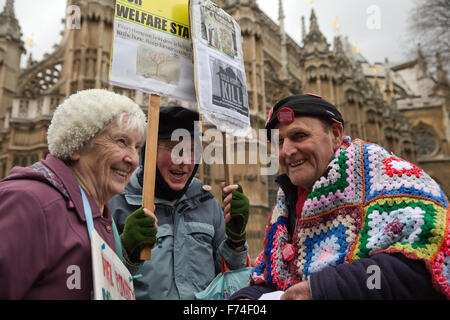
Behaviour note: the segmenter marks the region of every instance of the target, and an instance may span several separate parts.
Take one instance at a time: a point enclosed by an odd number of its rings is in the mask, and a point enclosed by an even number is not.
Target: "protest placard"
[[[191,0],[190,5],[191,33],[194,55],[194,73],[198,106],[206,121],[213,124],[222,132],[244,137],[248,136],[251,130],[250,126],[248,98],[242,48],[240,27],[234,19],[223,10],[208,0]]]
[[[130,273],[117,255],[106,243],[94,229],[91,233],[91,249],[94,290],[94,300],[135,300],[135,297],[133,283],[130,279]]]
[[[111,56],[110,83],[114,85],[150,93],[148,112],[148,129],[146,143],[146,156],[144,165],[143,206],[153,212],[156,163],[156,155],[160,101],[160,96],[164,96],[190,102],[196,102],[194,78],[192,48],[189,30],[189,0],[167,0],[163,1],[141,0],[117,0],[115,4],[115,10],[113,47]],[[145,248],[141,251],[140,260],[150,260],[151,254],[150,248]]]
[[[193,79],[193,67],[191,41],[189,31],[189,17],[188,0],[167,0],[163,1],[141,0],[117,0],[115,6],[114,33],[110,72],[110,84],[191,102],[196,102],[195,90]]]

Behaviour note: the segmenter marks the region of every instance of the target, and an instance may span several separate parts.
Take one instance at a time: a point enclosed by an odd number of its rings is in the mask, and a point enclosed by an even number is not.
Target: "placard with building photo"
[[[246,117],[249,117],[248,101],[248,97],[246,93],[246,88],[245,77],[242,71],[228,64],[224,61],[211,56],[210,57],[210,67],[212,83],[211,82],[212,92],[212,104],[216,106],[236,111],[238,113]]]
[[[207,42],[208,46],[217,50],[227,55],[233,59],[238,56],[238,53],[236,39],[236,31],[231,16],[221,14],[218,7],[211,3],[205,2],[200,6],[201,16],[201,30],[202,38]]]
[[[246,77],[243,59],[241,33],[240,28],[236,21],[228,14],[209,0],[190,0],[190,14],[191,36],[193,44],[194,60],[194,75],[198,105],[205,122],[215,125],[218,130],[242,137],[249,136],[251,131],[249,115],[248,95],[246,85]]]

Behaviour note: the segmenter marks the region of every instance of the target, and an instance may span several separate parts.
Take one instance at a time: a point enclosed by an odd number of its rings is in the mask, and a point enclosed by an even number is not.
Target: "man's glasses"
[[[179,143],[173,144],[166,144],[162,143],[164,144],[158,144],[158,148],[161,149],[165,150],[169,152],[173,155],[180,156],[180,157],[184,155],[184,152],[189,152],[192,158],[193,157],[194,157],[195,152],[195,148],[193,144],[189,145],[183,145]]]

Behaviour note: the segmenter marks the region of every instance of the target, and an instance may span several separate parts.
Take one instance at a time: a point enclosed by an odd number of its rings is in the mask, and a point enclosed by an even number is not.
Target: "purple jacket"
[[[90,242],[85,221],[82,199],[78,184],[70,168],[57,158],[49,155],[45,159],[28,168],[14,167],[9,176],[0,181],[0,299],[90,299],[93,286],[91,264]],[[106,205],[103,218],[94,200],[88,195],[89,202],[91,207],[95,229],[114,251],[115,249],[111,215]]]

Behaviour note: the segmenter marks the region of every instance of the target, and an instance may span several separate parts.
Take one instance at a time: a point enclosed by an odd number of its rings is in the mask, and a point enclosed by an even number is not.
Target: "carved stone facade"
[[[256,0],[215,0],[217,4],[234,16],[241,28],[252,127],[256,130],[263,128],[268,110],[280,99],[288,95],[308,92],[320,95],[337,106],[346,120],[345,134],[381,144],[395,154],[420,165],[442,184],[446,192],[450,193],[450,158],[449,89],[448,78],[441,66],[437,81],[431,77],[421,56],[415,61],[391,67],[388,62],[371,66],[362,57],[351,52],[346,41],[335,37],[332,48],[320,30],[313,10],[311,14],[308,33],[303,25],[303,43],[298,44],[284,32],[284,14],[281,0],[278,25],[257,7]],[[66,4],[79,6],[81,14],[80,29],[64,29],[61,42],[51,54],[45,56],[42,61],[34,62],[30,58],[26,69],[20,69],[20,57],[24,50],[20,27],[14,13],[14,0],[7,0],[0,19],[0,177],[4,177],[14,165],[26,166],[47,155],[46,131],[55,108],[70,94],[87,88],[106,88],[129,96],[147,111],[148,95],[141,92],[111,86],[108,81],[114,12],[114,0],[68,0]],[[274,202],[276,187],[273,176],[260,175],[261,164],[246,164],[232,165],[233,181],[241,183],[251,202],[251,215],[248,228],[248,239],[252,260],[261,249],[264,230],[270,209]],[[212,186],[214,194],[220,199],[220,182],[224,180],[223,164],[202,165],[198,172],[199,177]],[[255,137],[245,143],[245,151],[248,159],[249,150],[259,143]],[[161,105],[176,103],[190,107],[196,107],[183,102],[177,102],[163,97]]]

